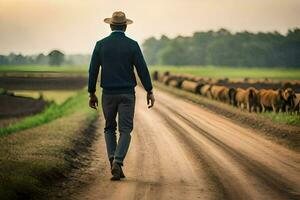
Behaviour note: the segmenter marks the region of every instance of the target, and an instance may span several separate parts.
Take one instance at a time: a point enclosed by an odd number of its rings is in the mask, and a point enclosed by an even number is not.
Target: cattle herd
[[[275,82],[267,79],[263,80],[251,80],[247,78],[242,80],[231,80],[227,78],[222,79],[218,79],[199,77],[188,74],[175,74],[168,72],[161,73],[155,70],[153,74],[153,79],[167,85],[174,87],[197,94],[232,105],[241,109],[246,109],[250,112],[263,112],[268,111],[293,113],[300,114],[300,93],[297,93],[300,85],[300,81],[279,81]]]

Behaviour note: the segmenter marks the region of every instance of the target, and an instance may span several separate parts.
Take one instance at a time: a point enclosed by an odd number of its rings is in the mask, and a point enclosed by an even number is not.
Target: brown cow
[[[234,105],[236,105],[235,96],[236,94],[236,90],[234,88],[230,88],[225,86],[222,86],[222,88],[217,89],[218,92],[216,97],[215,98],[220,101]],[[212,88],[211,92],[215,92],[215,90],[216,89]]]
[[[195,76],[190,74],[176,74],[176,77],[184,80],[188,80],[193,81],[195,78]]]
[[[262,107],[262,111],[264,112],[267,110],[272,110],[275,112],[282,111],[285,105],[285,100],[283,96],[284,91],[282,89],[274,90],[269,90],[261,89],[258,94],[259,94],[259,98],[261,107]]]
[[[198,94],[200,94],[200,90],[203,85],[204,84],[202,84],[195,82],[186,80],[182,82],[181,87],[184,90],[192,92]]]
[[[207,84],[203,86],[202,86],[200,90],[200,94],[206,97],[212,98],[211,97],[211,89],[212,85]]]
[[[194,80],[196,82],[205,83],[205,82],[204,78],[200,77],[195,77]]]
[[[235,98],[237,103],[237,106],[242,109],[243,109],[245,105],[246,100],[245,96],[246,98],[246,90],[241,88],[237,88],[236,90],[236,94]]]
[[[237,104],[235,97],[236,96],[236,92],[237,92],[235,88],[229,88],[228,93],[229,99],[229,103],[234,106],[238,105]]]
[[[221,92],[217,95],[219,95],[219,99],[220,101],[234,105],[236,105],[235,97],[236,93],[236,89],[232,88],[224,87],[223,91],[222,89]]]
[[[290,88],[286,88],[288,89],[285,89],[283,93],[283,97],[285,101],[284,111],[288,112],[292,112],[293,109],[295,105],[294,103],[294,99],[297,99],[296,95],[294,90]]]
[[[233,88],[229,88],[225,86],[212,86],[211,89],[211,94],[212,98],[220,101],[228,103],[234,105],[236,104],[235,99],[236,90]]]
[[[162,80],[162,81],[165,85],[169,85],[169,82],[173,80],[177,80],[178,78],[174,75],[166,75],[168,76],[164,76]]]
[[[260,105],[258,91],[257,89],[253,87],[249,87],[248,89],[247,87],[246,93],[247,91],[247,95],[246,98],[248,103],[247,104],[247,108],[249,112],[254,111],[259,112],[261,111],[261,107]]]
[[[166,77],[169,77],[171,75],[169,71],[167,71],[163,73],[161,77],[160,75],[158,79],[159,81],[164,83],[164,79],[165,81]]]
[[[218,84],[224,84],[229,83],[229,78],[225,77],[227,78],[221,78],[216,80]]]
[[[161,82],[166,85],[168,85],[169,81],[171,80],[171,76],[169,75],[164,75],[162,78]]]
[[[236,89],[236,93],[235,98],[237,106],[241,108],[241,109],[248,108],[246,109],[250,112],[253,111],[257,111],[259,107],[258,91],[254,88],[252,87],[250,87],[245,90],[246,89],[238,88]]]
[[[222,90],[223,90],[227,87],[223,86],[213,85],[211,88],[211,95],[212,99],[214,99],[220,101],[221,101],[221,96]]]
[[[183,78],[184,78],[185,80],[194,81],[195,77],[194,75],[188,74],[184,74]]]
[[[298,113],[296,114],[300,114],[300,93],[295,94],[296,96],[296,98],[294,98],[294,105],[293,112]]]
[[[174,79],[173,79],[169,81],[168,85],[171,86],[178,88],[182,88],[181,87],[183,80],[178,78]]]

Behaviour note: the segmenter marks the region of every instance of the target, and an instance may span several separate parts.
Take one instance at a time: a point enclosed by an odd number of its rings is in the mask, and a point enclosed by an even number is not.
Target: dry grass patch
[[[29,129],[10,135],[0,138],[0,144],[1,148],[0,155],[0,195],[2,200],[9,199],[40,199],[42,194],[46,194],[50,186],[59,179],[64,177],[66,173],[70,170],[71,164],[66,157],[66,152],[71,151],[74,146],[74,141],[78,140],[82,136],[82,132],[92,123],[96,116],[96,112],[87,111],[83,112],[77,112],[62,118],[53,121],[44,125]]]

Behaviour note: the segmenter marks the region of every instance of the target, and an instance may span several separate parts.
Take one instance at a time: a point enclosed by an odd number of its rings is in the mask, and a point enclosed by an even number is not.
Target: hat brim
[[[129,19],[125,19],[127,20],[123,23],[114,23],[112,20],[112,18],[105,18],[104,21],[105,23],[113,25],[128,25],[133,23],[133,21]]]

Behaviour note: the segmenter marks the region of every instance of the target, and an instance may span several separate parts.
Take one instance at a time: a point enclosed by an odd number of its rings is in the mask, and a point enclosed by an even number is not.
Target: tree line
[[[90,59],[90,55],[78,55],[80,54],[72,55],[66,55],[62,52],[58,50],[54,50],[49,53],[49,54],[44,55],[46,54],[41,53],[36,55],[26,55],[11,53],[8,55],[0,55],[0,66],[4,66],[23,65],[48,65],[57,66],[65,64],[66,65],[83,65],[88,64],[88,63]]]
[[[253,33],[245,31],[241,32],[233,33],[225,29],[221,29],[217,31],[195,32],[192,36],[188,37],[178,36],[172,39],[164,35],[158,39],[151,37],[144,41],[143,46],[144,55],[149,65],[206,65],[229,66],[265,67],[285,67],[300,68],[300,28],[289,30],[287,34],[284,35],[277,32],[271,32],[265,33],[261,32],[257,33]]]

